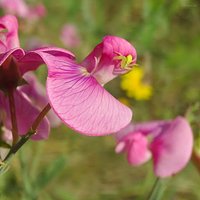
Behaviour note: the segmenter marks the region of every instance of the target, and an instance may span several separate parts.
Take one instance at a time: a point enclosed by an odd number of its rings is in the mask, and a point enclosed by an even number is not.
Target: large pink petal
[[[4,44],[7,48],[7,50],[9,50],[13,48],[19,47],[18,30],[18,23],[16,17],[11,15],[7,15],[5,16],[0,18],[0,31],[3,31],[5,28],[6,30],[5,32],[1,32],[1,36],[0,39]],[[0,49],[0,53],[2,53],[6,51],[2,51],[2,49]]]
[[[40,112],[31,102],[26,95],[21,92],[17,91],[16,91],[14,95],[16,109],[16,113],[18,128],[19,135],[22,135],[26,134],[29,129]],[[47,118],[44,118],[38,128],[37,131],[36,135],[32,136],[32,139],[37,140],[45,139],[48,138],[49,130],[50,132],[49,125]],[[12,126],[11,127],[10,113],[8,101],[8,98],[6,97],[1,93],[1,101],[0,107],[2,104],[3,108],[2,108],[6,114],[6,118],[4,122],[6,127],[11,130]]]
[[[163,130],[161,134],[154,139],[151,145],[152,155],[153,153],[154,168],[155,174],[160,177],[165,177],[170,176],[175,174],[179,171],[184,168],[190,159],[192,151],[193,141],[193,136],[192,131],[189,124],[188,123],[183,117],[177,117],[176,119],[172,121],[170,125]]]
[[[118,101],[112,96],[91,76],[84,76],[81,72],[81,67],[77,65],[74,61],[66,57],[61,57],[53,55],[47,52],[39,52],[41,56],[47,64],[48,68],[47,90],[50,102],[54,110],[61,119],[69,126],[74,129],[83,134],[88,135],[94,136],[103,135],[115,132],[119,130],[125,126],[130,122],[132,115],[132,111]]]

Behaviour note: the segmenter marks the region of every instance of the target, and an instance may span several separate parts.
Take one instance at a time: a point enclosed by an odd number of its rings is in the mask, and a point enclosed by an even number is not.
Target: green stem
[[[19,141],[15,144],[13,145],[8,154],[3,161],[3,162],[8,161],[8,159],[16,153],[30,138],[32,135],[36,134],[36,131],[39,125],[48,112],[51,108],[50,104],[47,104],[35,120],[26,135],[22,136]]]
[[[147,200],[156,200],[155,196],[159,187],[160,183],[159,185],[160,182],[160,178],[156,178],[156,179],[152,188],[147,198]]]
[[[18,129],[16,115],[16,110],[14,98],[13,91],[13,89],[9,90],[8,92],[9,106],[10,110],[10,114],[12,126],[12,130],[13,144],[14,146],[17,142],[18,140]]]

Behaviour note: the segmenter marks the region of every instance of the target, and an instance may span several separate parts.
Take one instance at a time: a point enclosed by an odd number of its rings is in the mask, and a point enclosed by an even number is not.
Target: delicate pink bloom
[[[5,13],[10,14],[16,15],[22,18],[35,19],[41,17],[42,17],[46,14],[46,10],[44,6],[45,5],[40,4],[34,7],[31,7],[26,4],[24,0],[0,0],[0,7],[4,9]]]
[[[71,24],[65,24],[62,29],[61,31],[61,35],[60,38],[62,42],[66,47],[70,48],[74,48],[79,46],[81,41],[80,38],[78,31],[75,25]]]
[[[184,168],[189,161],[191,156],[193,143],[193,136],[191,128],[189,124],[185,118],[181,117],[177,117],[176,119],[169,121],[157,121],[139,124],[135,125],[131,124],[116,134],[117,141],[116,152],[118,153],[122,152],[126,152],[128,160],[130,164],[135,166],[140,165],[144,163],[149,160],[152,155],[154,166],[154,171],[156,176],[163,177],[171,176],[175,174]]]
[[[4,126],[11,131],[11,125],[8,98],[6,92],[10,90],[14,90],[14,94],[16,109],[18,127],[20,135],[24,135],[28,130],[38,115],[41,109],[38,109],[38,106],[33,105],[33,104],[27,95],[30,95],[25,93],[20,89],[20,85],[22,84],[24,79],[23,75],[28,71],[36,69],[42,62],[41,58],[27,55],[24,50],[19,47],[18,32],[17,34],[18,24],[16,18],[13,16],[8,15],[0,18],[0,29],[1,33],[0,42],[0,100],[0,110],[5,113],[0,121],[3,121]],[[37,134],[32,137],[34,139],[44,139],[48,137],[49,129],[49,124],[46,117],[41,123],[37,130]]]
[[[136,51],[132,45],[125,40],[121,38],[113,36],[106,36],[100,44],[98,44],[85,60],[79,65],[75,60],[72,53],[69,59],[70,53],[68,52],[58,53],[42,50],[34,51],[43,58],[48,67],[47,90],[48,95],[51,106],[63,122],[72,128],[83,134],[87,135],[96,136],[103,135],[118,131],[129,123],[132,117],[132,114],[131,110],[117,100],[101,86],[116,77],[118,74],[122,74],[128,72],[132,68],[136,61]]]

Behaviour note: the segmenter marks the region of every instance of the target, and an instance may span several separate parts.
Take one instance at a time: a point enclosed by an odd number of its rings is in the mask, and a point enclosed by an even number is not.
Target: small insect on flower
[[[93,136],[98,136],[112,133],[118,131],[129,123],[132,117],[132,112],[129,108],[122,104],[104,89],[103,86],[111,80],[120,74],[124,74],[130,71],[136,62],[136,50],[129,42],[119,37],[113,36],[106,36],[80,64],[77,63],[72,53],[70,60],[67,53],[57,53],[56,55],[51,52],[45,51],[47,52],[36,51],[43,58],[46,63],[48,68],[47,91],[51,106],[63,122],[73,129],[83,134]]]

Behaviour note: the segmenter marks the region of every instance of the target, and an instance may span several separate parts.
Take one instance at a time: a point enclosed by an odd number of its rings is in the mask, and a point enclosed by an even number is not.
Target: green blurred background
[[[60,39],[60,32],[63,24],[68,23],[77,26],[81,40],[80,46],[71,50],[80,62],[104,36],[109,34],[120,36],[128,40],[136,47],[138,54],[138,64],[144,67],[146,75],[145,79],[153,85],[153,95],[149,101],[137,101],[126,97],[125,93],[120,88],[120,77],[114,80],[105,87],[115,96],[127,98],[134,111],[134,121],[140,121],[173,118],[178,115],[183,115],[192,107],[200,101],[200,0],[126,0],[122,1],[116,0],[43,0],[39,1],[29,0],[30,5],[39,2],[44,4],[47,10],[47,16],[34,23],[20,18],[20,37],[21,45],[25,47],[30,38],[35,38],[43,43],[64,47]],[[152,170],[152,162],[137,168],[129,166],[124,155],[116,155],[114,151],[115,143],[113,136],[99,137],[88,137],[80,135],[63,126],[52,130],[48,140],[41,142],[28,142],[25,146],[12,161],[9,171],[0,177],[0,200],[35,200],[107,200],[141,200],[146,198],[155,180]],[[200,200],[200,176],[191,162],[185,169],[174,177],[164,180],[164,190],[163,200]],[[45,82],[46,74],[46,68],[42,67],[36,72],[41,81]],[[200,126],[200,113],[195,119],[196,123],[193,124],[194,134],[198,135]]]

